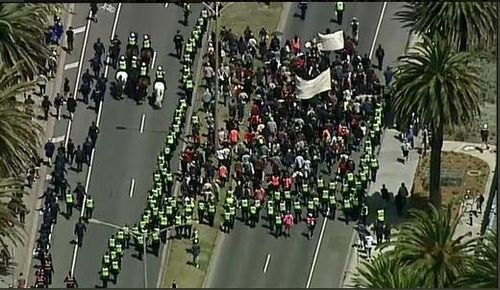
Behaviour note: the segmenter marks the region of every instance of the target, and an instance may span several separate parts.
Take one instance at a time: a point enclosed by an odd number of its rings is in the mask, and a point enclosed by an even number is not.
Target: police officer
[[[190,5],[188,3],[184,3],[183,6],[183,23],[186,27],[188,24],[188,18],[190,13],[191,13],[190,9]]]
[[[186,213],[185,218],[185,228],[184,235],[185,233],[185,238],[191,238],[192,234],[192,229],[193,223],[192,216],[190,213]]]
[[[344,203],[343,208],[345,220],[346,224],[349,224],[350,217],[352,209],[352,207],[350,197],[344,197]]]
[[[66,208],[66,217],[69,219],[72,215],[72,213],[74,205],[74,197],[71,191],[67,191],[65,196]]]
[[[230,209],[228,204],[227,203],[224,207],[224,220],[222,224],[222,228],[223,232],[228,233],[230,232],[231,226],[230,227],[231,222],[231,218]]]
[[[274,201],[270,199],[267,202],[266,209],[267,207],[267,216],[269,224],[269,228],[271,232],[273,231],[275,219],[275,214]]]
[[[340,25],[342,25],[343,14],[344,10],[344,3],[342,2],[336,2],[335,7],[335,11],[337,15],[337,23]]]
[[[130,228],[127,223],[122,229],[124,234],[123,246],[125,250],[129,248],[130,240]]]
[[[159,81],[164,81],[165,74],[165,70],[164,72],[163,66],[159,65],[156,72],[156,80]]]
[[[381,208],[377,210],[377,224],[383,225],[385,218],[385,209]]]
[[[182,50],[184,39],[181,33],[180,34],[180,30],[177,30],[176,34],[173,39],[174,44],[177,58],[180,59],[181,59],[182,55]]]
[[[109,270],[108,266],[103,264],[100,271],[100,278],[102,282],[102,288],[107,288],[109,277]]]
[[[377,158],[373,157],[372,157],[370,161],[371,173],[371,178],[372,182],[376,182],[377,171],[378,171],[379,166]]]
[[[255,227],[257,219],[257,206],[255,204],[255,200],[254,200],[250,202],[252,203],[251,204],[249,209],[250,213],[250,218],[249,216],[250,222],[250,227],[253,228]]]
[[[124,55],[120,56],[120,58],[118,62],[118,71],[126,71],[127,69],[127,63],[126,59]]]
[[[87,195],[87,198],[85,202],[85,218],[87,221],[92,218],[93,211],[95,206],[94,201],[90,195]]]
[[[179,239],[182,237],[183,233],[183,229],[182,216],[180,212],[178,210],[175,215],[174,223],[175,227],[176,234],[176,238]]]
[[[141,65],[139,75],[141,77],[147,77],[148,69],[148,67],[146,63],[145,62],[141,62]]]
[[[248,197],[244,196],[243,196],[240,203],[241,207],[241,209],[242,221],[246,224],[248,224],[249,220],[248,221],[249,211],[249,201]]]
[[[283,224],[282,226],[283,221],[283,217],[281,213],[279,212],[280,213],[276,213],[275,218],[275,232],[276,238],[280,237],[282,234],[282,230]]]
[[[156,228],[154,228],[152,235],[152,240],[151,247],[152,245],[153,254],[156,256],[158,256],[161,240],[160,239],[160,230],[157,226]]]
[[[137,36],[135,32],[131,32],[129,35],[128,40],[128,46],[133,46],[137,45]]]
[[[197,205],[198,213],[198,221],[200,224],[204,222],[204,218],[206,207],[206,203],[203,199],[199,199],[198,202],[198,207]]]
[[[293,203],[294,217],[294,224],[296,224],[300,221],[302,220],[302,207],[300,199],[298,196],[296,196]]]
[[[148,34],[144,34],[143,39],[143,44],[142,42],[143,47],[141,48],[146,49],[151,49],[151,43],[150,38]]]
[[[82,218],[80,218],[78,222],[75,224],[74,233],[77,237],[77,239],[76,241],[78,246],[81,247],[82,245],[84,234],[86,231],[86,227],[82,220]]]
[[[209,200],[208,205],[208,221],[210,226],[212,227],[214,226],[214,222],[216,211],[215,201],[214,201],[212,196]]]
[[[334,191],[333,194],[331,192],[328,197],[329,209],[329,218],[333,220],[335,219],[336,215],[336,206],[337,208],[336,201],[336,196]]]
[[[138,67],[138,59],[136,55],[133,55],[131,59],[131,70],[133,71],[137,71]]]

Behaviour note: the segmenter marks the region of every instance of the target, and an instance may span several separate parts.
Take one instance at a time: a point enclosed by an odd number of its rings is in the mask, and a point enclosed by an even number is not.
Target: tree
[[[398,67],[393,85],[393,108],[395,118],[398,124],[408,124],[412,113],[418,115],[423,124],[428,126],[431,136],[430,144],[431,150],[430,175],[430,200],[436,206],[440,206],[442,201],[440,186],[441,172],[441,154],[444,130],[465,124],[469,124],[481,114],[479,106],[481,93],[482,83],[479,77],[478,68],[471,62],[473,55],[467,52],[455,52],[449,43],[440,37],[430,37],[424,36],[422,41],[416,44],[414,52],[409,53],[401,58],[401,63]]]
[[[497,3],[493,2],[468,2],[446,1],[430,1],[428,2],[413,2],[404,5],[403,9],[395,13],[396,18],[405,24],[405,27],[409,27],[420,34],[438,34],[445,37],[461,51],[465,51],[469,49],[485,43],[490,44],[494,43],[497,32]]]
[[[497,254],[498,246],[498,237],[496,229],[494,232],[489,231],[484,238],[478,242],[476,256],[466,264],[465,269],[455,283],[455,288],[497,288],[498,284],[498,258]]]
[[[20,77],[20,72],[15,65],[11,70],[5,65],[0,65],[0,177],[20,176],[27,168],[33,157],[37,156],[37,152],[41,145],[40,136],[43,131],[42,127],[38,124],[32,121],[31,117],[24,108],[24,104],[16,100],[16,96],[21,96],[33,89],[34,82],[20,82],[14,81]]]
[[[358,288],[387,288],[391,289],[412,288],[422,288],[426,284],[425,277],[418,271],[414,271],[410,268],[405,266],[402,262],[389,252],[386,252],[375,257],[371,262],[363,261],[359,268],[359,273],[353,280],[354,286]]]
[[[460,221],[461,214],[451,205],[443,206],[438,209],[431,204],[428,210],[410,210],[409,215],[409,219],[405,221],[398,227],[399,231],[394,236],[394,240],[387,246],[394,246],[394,255],[400,262],[413,270],[429,278],[429,283],[428,287],[435,288],[444,288],[451,287],[456,279],[459,277],[466,264],[470,259],[475,239],[472,238],[466,239],[471,236],[471,232],[457,236],[457,227]]]
[[[8,202],[12,199],[18,199],[27,193],[22,190],[23,186],[23,180],[14,178],[0,178],[0,246],[6,246],[9,241],[15,245],[24,244],[25,232],[24,227],[17,219],[14,213],[8,206]]]
[[[12,67],[17,64],[20,64],[18,68],[23,79],[32,79],[38,74],[39,68],[44,66],[50,50],[45,41],[45,34],[50,24],[51,14],[56,9],[60,9],[61,5],[35,4],[19,4],[11,3],[0,5],[0,63]]]

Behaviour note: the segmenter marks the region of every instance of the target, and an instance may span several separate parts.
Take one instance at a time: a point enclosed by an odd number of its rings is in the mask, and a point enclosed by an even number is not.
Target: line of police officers
[[[310,178],[309,182],[305,182],[296,190],[292,190],[291,185],[289,188],[281,187],[278,176],[273,176],[267,191],[268,197],[265,206],[270,230],[274,232],[276,236],[280,236],[283,231],[283,219],[286,213],[294,213],[294,224],[304,219],[302,215],[304,206],[307,213],[317,218],[321,213],[330,219],[335,219],[337,206],[337,192],[341,195],[341,207],[344,213],[345,221],[360,219],[361,223],[366,224],[366,219],[368,215],[368,208],[365,202],[366,198],[366,191],[370,183],[375,180],[379,165],[374,146],[380,145],[380,139],[382,131],[382,119],[384,106],[383,102],[378,102],[373,116],[371,116],[370,129],[365,137],[363,154],[360,160],[359,168],[357,173],[352,171],[336,179],[327,180],[321,177],[316,178]],[[220,228],[228,234],[234,227],[237,207],[239,207],[242,221],[253,228],[259,222],[263,205],[259,199],[252,197],[244,196],[238,201],[235,196],[234,189],[229,189],[224,202],[223,222]],[[377,209],[377,223],[384,223],[385,209]],[[337,181],[341,181],[341,186],[337,187]]]
[[[178,238],[184,237],[189,239],[192,235],[195,206],[192,200],[184,199],[180,196],[172,196],[174,181],[174,176],[171,170],[170,162],[177,147],[181,131],[181,127],[185,121],[187,109],[190,105],[194,83],[191,68],[197,49],[201,47],[201,42],[203,35],[206,31],[208,22],[208,13],[204,8],[185,46],[183,60],[183,70],[181,81],[187,96],[180,99],[176,108],[173,122],[165,141],[165,145],[157,160],[157,168],[153,176],[154,187],[149,191],[146,207],[138,224],[131,227],[127,224],[108,239],[108,250],[103,256],[99,276],[105,289],[112,275],[115,283],[120,272],[124,250],[130,247],[132,239],[139,258],[142,258],[149,239],[154,254],[158,255],[161,242],[166,242],[168,229],[174,227]],[[215,202],[198,205],[198,219],[203,219],[205,205],[208,210],[208,219],[212,224],[215,216]]]

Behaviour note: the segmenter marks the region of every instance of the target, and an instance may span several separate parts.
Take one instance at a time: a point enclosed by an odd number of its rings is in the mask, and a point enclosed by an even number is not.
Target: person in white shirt
[[[369,235],[365,237],[365,245],[364,243],[365,250],[367,254],[367,258],[370,259],[371,259],[371,250],[372,252],[374,238],[370,235]]]

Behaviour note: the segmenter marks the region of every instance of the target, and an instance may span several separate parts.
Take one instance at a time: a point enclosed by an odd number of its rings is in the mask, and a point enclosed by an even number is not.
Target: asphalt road
[[[314,238],[310,242],[302,233],[306,232],[306,227],[303,222],[292,229],[292,237],[288,239],[283,238],[277,239],[270,235],[265,219],[257,228],[252,229],[240,224],[228,235],[224,237],[219,255],[215,258],[213,268],[206,286],[213,288],[253,287],[257,288],[306,287],[310,278],[310,287],[338,287],[342,282],[345,263],[348,257],[349,249],[353,231],[353,223],[346,225],[344,221],[338,220],[326,222],[323,239],[319,248],[318,242],[323,220],[318,221]],[[333,16],[333,3],[326,3],[310,2],[304,22],[293,14],[300,12],[293,3],[284,33],[284,39],[291,39],[296,33],[303,42],[311,39],[318,32],[324,33],[326,28],[330,28],[333,32],[340,29],[339,25],[329,21]],[[349,23],[353,16],[358,18],[360,23],[359,44],[357,49],[362,55],[371,51],[377,29],[383,3],[347,2],[342,27],[348,34],[350,30]],[[383,21],[379,29],[388,29],[383,33],[384,38],[380,39],[386,52],[386,59],[396,59],[402,52],[407,39],[407,33],[396,31],[399,27]],[[385,15],[386,22],[390,19],[398,3],[389,3],[386,8]],[[311,271],[313,260],[316,260],[313,271]],[[344,216],[338,213],[336,218]],[[385,47],[386,40],[390,47]],[[317,248],[319,253],[315,253]],[[318,258],[314,259],[316,254]]]
[[[107,46],[114,25],[122,44],[123,54],[129,32],[134,31],[141,36],[147,32],[152,40],[152,46],[157,52],[154,66],[163,65],[166,71],[167,89],[162,110],[154,110],[147,104],[139,106],[133,101],[128,99],[117,101],[110,96],[108,87],[100,118],[100,133],[97,143],[88,189],[95,202],[94,218],[121,226],[127,223],[131,225],[138,221],[146,202],[147,193],[152,183],[152,174],[156,164],[156,158],[162,147],[178,98],[177,89],[180,66],[177,59],[168,54],[175,52],[172,40],[178,28],[186,37],[201,9],[201,5],[191,5],[193,12],[190,18],[190,27],[185,27],[178,22],[183,14],[181,8],[173,4],[166,6],[162,3],[155,4],[123,4],[120,9],[114,4],[115,12],[100,10],[98,17],[100,22],[91,24],[87,47],[85,51],[83,71],[88,67],[88,61],[93,55],[93,44],[98,37]],[[70,243],[73,238],[73,228],[79,215],[78,210],[69,220],[59,219],[53,235],[52,249],[55,271],[52,287],[60,288],[64,287],[63,280],[75,260],[74,273],[80,287],[93,288],[100,285],[98,275],[102,256],[106,250],[108,238],[115,233],[114,229],[105,226],[92,224],[88,225],[83,245],[77,252],[76,259],[73,258],[74,246]],[[131,287],[138,288],[143,287],[142,262],[132,256],[134,250],[128,250],[122,261],[122,269],[116,285],[110,283],[109,287]],[[83,142],[91,122],[96,120],[96,113],[92,110],[86,109],[83,103],[79,103],[70,135],[74,142]],[[149,285],[156,285],[161,259],[148,254],[148,277]],[[75,173],[69,170],[68,181],[74,187],[77,181],[86,182],[87,172]],[[114,80],[114,70],[110,68],[108,76],[109,83]],[[134,190],[130,190],[132,179],[136,180]],[[76,38],[74,55],[79,54]],[[139,131],[144,116],[143,132]],[[154,68],[149,75],[154,79]]]

